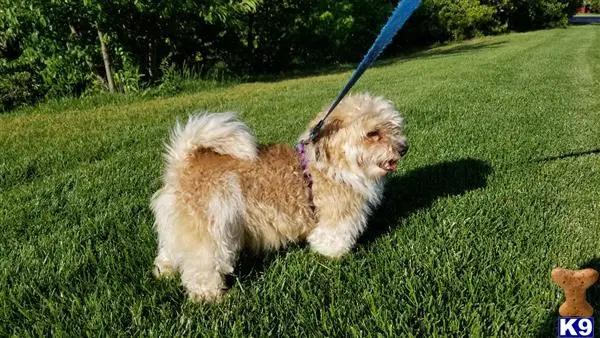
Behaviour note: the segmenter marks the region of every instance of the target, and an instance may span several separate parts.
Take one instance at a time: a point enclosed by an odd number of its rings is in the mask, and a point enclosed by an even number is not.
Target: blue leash
[[[360,63],[352,76],[338,95],[326,114],[317,124],[312,130],[309,137],[309,141],[314,141],[318,133],[322,127],[325,120],[366,70],[384,50],[408,19],[421,4],[421,0],[401,0],[369,50]]]

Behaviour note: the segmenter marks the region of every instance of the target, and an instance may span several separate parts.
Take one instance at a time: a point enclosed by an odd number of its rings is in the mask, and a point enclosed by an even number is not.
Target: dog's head
[[[399,161],[406,153],[408,149],[407,141],[403,131],[403,118],[390,102],[381,97],[375,97],[368,94],[357,94],[348,96],[342,100],[328,118],[314,141],[314,159],[317,163],[321,163],[326,167],[330,167],[340,170],[353,172],[369,178],[376,179],[382,177],[395,170]],[[309,129],[301,138],[306,138],[319,119],[319,117],[309,124]]]

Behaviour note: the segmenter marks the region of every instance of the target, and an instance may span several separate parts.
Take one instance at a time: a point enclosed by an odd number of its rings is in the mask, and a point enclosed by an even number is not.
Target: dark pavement
[[[600,24],[600,14],[596,15],[575,16],[569,18],[569,23],[572,24]]]

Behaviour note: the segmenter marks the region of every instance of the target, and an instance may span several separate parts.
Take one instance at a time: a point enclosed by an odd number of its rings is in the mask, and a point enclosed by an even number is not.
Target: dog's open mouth
[[[384,162],[379,165],[382,169],[389,172],[394,171],[397,167],[398,161],[396,160],[389,160]]]

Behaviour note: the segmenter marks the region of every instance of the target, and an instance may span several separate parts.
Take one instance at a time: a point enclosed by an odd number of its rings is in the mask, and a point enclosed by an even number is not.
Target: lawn
[[[483,38],[381,62],[360,80],[355,91],[364,90],[390,98],[405,115],[411,151],[391,178],[383,205],[371,219],[369,229],[353,252],[339,261],[327,260],[301,245],[256,258],[246,257],[233,278],[233,287],[225,299],[214,305],[188,303],[178,280],[156,281],[151,273],[156,244],[149,198],[160,185],[163,144],[174,121],[195,110],[238,110],[263,142],[292,143],[317,111],[332,100],[351,73],[345,71],[278,81],[234,85],[171,97],[96,104],[73,103],[73,109],[45,106],[0,116],[0,336],[56,335],[77,336],[396,336],[553,336],[562,292],[549,280],[552,267],[580,268],[588,265],[600,270],[600,30],[600,26],[579,26],[569,28]],[[591,302],[600,310],[600,287],[597,283],[590,293]]]

